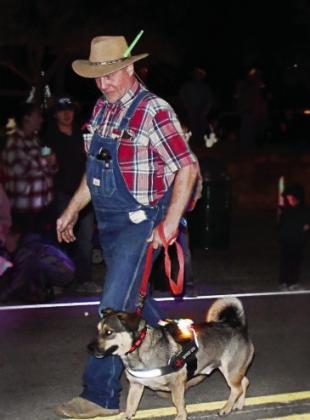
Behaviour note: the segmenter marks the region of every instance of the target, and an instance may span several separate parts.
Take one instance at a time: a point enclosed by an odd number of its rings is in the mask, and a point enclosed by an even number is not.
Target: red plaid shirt
[[[118,153],[118,161],[121,172],[129,190],[138,202],[144,205],[153,205],[162,197],[174,180],[176,171],[183,167],[193,163],[195,159],[185,141],[180,124],[171,106],[162,99],[153,94],[149,95],[141,101],[124,133],[120,133],[119,126],[134,98],[144,88],[136,81],[132,88],[116,103],[110,104],[104,98],[100,98],[95,105],[89,127],[92,132],[96,131],[104,137],[117,138],[120,142]],[[104,107],[103,117],[98,122],[98,117]]]
[[[13,211],[24,212],[39,211],[47,206],[52,200],[52,188],[53,184],[52,173],[48,166],[47,160],[41,156],[37,137],[30,138],[26,138],[22,131],[18,130],[8,137],[7,143],[2,155],[5,184],[5,189],[10,199]]]

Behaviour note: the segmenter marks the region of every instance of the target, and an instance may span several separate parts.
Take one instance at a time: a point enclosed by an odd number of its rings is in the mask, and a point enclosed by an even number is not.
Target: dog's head
[[[93,342],[89,344],[88,349],[98,358],[110,355],[117,355],[122,356],[126,354],[139,334],[139,333],[145,326],[145,322],[141,317],[134,313],[115,311],[108,309],[102,312],[102,318],[97,326],[98,334],[97,332],[97,337]]]

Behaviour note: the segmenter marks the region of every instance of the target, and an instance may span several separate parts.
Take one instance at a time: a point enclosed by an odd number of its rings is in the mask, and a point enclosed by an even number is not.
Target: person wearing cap
[[[93,135],[88,153],[86,174],[68,206],[57,222],[57,232],[59,241],[72,242],[75,238],[73,229],[81,210],[91,201],[95,209],[101,245],[107,269],[99,310],[100,316],[106,308],[134,312],[138,302],[138,295],[147,249],[150,242],[158,254],[161,243],[157,227],[162,224],[166,239],[171,239],[177,232],[180,220],[187,205],[196,177],[195,160],[184,139],[179,121],[170,105],[140,84],[136,78],[133,64],[148,54],[128,55],[128,46],[124,36],[99,36],[92,40],[89,60],[75,60],[72,65],[75,72],[82,77],[94,79],[98,88],[103,95],[95,105],[89,127]],[[119,413],[120,378],[123,368],[120,357],[111,355],[100,359],[90,355],[83,378],[83,391],[81,396],[57,407],[56,412],[60,417],[79,418],[113,415]],[[149,324],[156,325],[162,317],[158,307],[152,297],[148,296],[145,301],[142,314]]]
[[[54,179],[55,211],[57,218],[64,211],[74,193],[78,187],[85,172],[86,162],[86,157],[82,132],[77,122],[78,105],[68,96],[60,96],[55,99],[54,107],[52,107],[51,112],[53,118],[47,122],[47,126],[43,138],[43,142],[55,153],[58,165],[58,171],[55,175]],[[90,203],[81,212],[78,223],[75,230],[77,239],[74,243],[68,244],[63,244],[64,249],[74,261],[76,269],[73,285],[78,292],[85,293],[98,293],[102,290],[100,286],[92,280],[92,241],[94,226],[94,214]]]

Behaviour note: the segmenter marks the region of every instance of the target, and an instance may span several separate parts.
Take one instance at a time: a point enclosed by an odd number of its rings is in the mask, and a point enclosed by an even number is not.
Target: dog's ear
[[[122,313],[118,313],[118,317],[123,325],[128,329],[133,332],[138,330],[140,325],[141,317],[135,313],[121,312]]]
[[[116,313],[110,308],[105,308],[107,309],[102,309],[100,312],[100,317],[103,319],[112,314],[112,313]]]

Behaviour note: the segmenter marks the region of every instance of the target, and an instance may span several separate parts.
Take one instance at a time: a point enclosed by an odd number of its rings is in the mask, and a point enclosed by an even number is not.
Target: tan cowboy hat
[[[123,56],[128,48],[127,42],[123,36],[99,36],[92,39],[91,43],[91,47],[89,60],[75,60],[72,64],[73,71],[84,78],[94,78],[101,77],[121,69],[149,55],[147,54],[148,53],[125,57]]]

